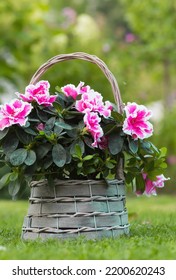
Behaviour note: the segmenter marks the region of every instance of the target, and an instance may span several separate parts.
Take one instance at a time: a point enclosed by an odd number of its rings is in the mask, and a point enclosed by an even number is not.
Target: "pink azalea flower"
[[[108,149],[108,137],[106,136],[101,137],[98,141],[98,147],[102,150],[106,149],[107,147]]]
[[[88,86],[84,86],[84,82],[80,82],[77,87],[79,91],[79,94],[82,94],[89,91],[90,90],[90,86],[86,85]]]
[[[45,127],[43,123],[39,123],[36,127],[39,131],[43,131]]]
[[[106,101],[105,100],[105,104],[103,110],[103,115],[106,117],[110,117],[111,116],[111,112],[113,108],[112,104],[110,103],[112,102]]]
[[[90,87],[88,86],[84,86],[84,83],[82,82],[81,81],[77,87],[74,86],[76,85],[70,84],[66,85],[63,87],[61,87],[61,89],[67,97],[71,96],[74,99],[76,99],[78,95],[84,93],[88,91]]]
[[[103,98],[101,94],[91,89],[90,90],[82,94],[82,96],[81,100],[76,101],[75,107],[79,112],[86,113],[90,111],[98,112],[101,115],[107,118],[108,117],[110,117],[111,113],[112,107],[111,103],[108,101],[106,101],[104,105],[103,100]]]
[[[153,132],[153,125],[148,121],[150,118],[152,114],[150,110],[148,110],[145,106],[136,104],[137,103],[129,103],[127,105],[124,109],[126,113],[126,118],[123,125],[123,129],[124,133],[125,133],[132,136],[133,139],[142,139],[147,138],[151,136]]]
[[[40,81],[35,85],[31,84],[27,86],[25,90],[25,94],[15,93],[23,100],[29,102],[36,102],[40,105],[47,106],[51,106],[54,101],[56,100],[57,96],[58,95],[50,95],[49,92],[50,85],[48,81]]]
[[[74,86],[76,85],[71,84],[67,84],[69,85],[65,85],[64,87],[61,87],[61,89],[66,96],[69,97],[70,95],[73,99],[77,99],[76,98],[78,94],[78,89]]]
[[[164,183],[165,181],[171,179],[169,178],[165,178],[165,176],[163,174],[156,176],[156,180],[155,181],[151,181],[147,176],[147,174],[143,173],[143,177],[145,181],[145,190],[144,194],[146,194],[148,196],[152,195],[156,195],[157,194],[156,192],[156,188],[162,188],[164,187]]]
[[[77,110],[78,111],[84,113],[89,112],[93,110],[93,106],[91,101],[90,103],[90,100],[89,93],[84,93],[82,96],[81,100],[76,101],[75,107]]]
[[[21,100],[15,99],[8,104],[5,104],[0,106],[0,130],[2,130],[7,127],[9,127],[15,124],[19,124],[20,126],[24,126],[26,123],[28,118],[27,117],[31,111],[32,109],[32,105],[28,103]]]
[[[103,135],[103,131],[100,125],[101,118],[98,115],[98,113],[92,112],[87,112],[84,117],[84,122],[88,131],[89,131],[92,136],[94,140],[94,142],[92,144],[93,147],[98,147],[98,143]]]

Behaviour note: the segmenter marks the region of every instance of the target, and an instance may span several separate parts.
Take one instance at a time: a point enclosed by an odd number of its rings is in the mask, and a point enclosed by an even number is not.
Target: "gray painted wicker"
[[[120,235],[129,233],[128,215],[125,205],[125,187],[123,181],[115,180],[110,181],[96,180],[56,180],[53,187],[48,185],[46,180],[42,180],[44,181],[32,182],[31,187],[31,196],[29,199],[29,206],[28,213],[24,220],[22,231],[22,239],[35,239],[39,237],[43,239],[50,238],[72,238],[82,235],[89,239],[94,239],[102,237],[115,237]]]

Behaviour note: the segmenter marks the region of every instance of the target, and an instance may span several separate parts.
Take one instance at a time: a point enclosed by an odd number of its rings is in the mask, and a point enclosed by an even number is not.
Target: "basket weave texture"
[[[84,235],[89,239],[103,237],[113,237],[129,233],[128,215],[125,206],[125,189],[123,171],[123,164],[120,159],[117,169],[117,175],[116,180],[106,182],[102,180],[56,180],[53,186],[49,187],[46,181],[33,182],[31,186],[31,196],[28,203],[30,203],[28,213],[24,220],[22,231],[22,239],[34,239],[39,237],[43,239],[48,238],[61,238],[76,237],[80,235]],[[123,113],[123,104],[117,82],[114,76],[103,61],[94,55],[80,52],[58,55],[50,59],[42,65],[38,69],[31,79],[30,84],[36,84],[47,70],[54,65],[60,62],[76,59],[84,60],[97,65],[103,73],[111,85],[112,91],[119,113]]]
[[[109,181],[97,180],[56,180],[54,186],[50,187],[46,181],[33,182],[31,186],[31,196],[29,200],[30,204],[28,211],[28,215],[25,217],[22,232],[22,239],[35,239],[39,237],[43,239],[48,238],[61,238],[76,237],[82,235],[86,236],[88,239],[104,237],[115,237],[120,235],[129,233],[128,215],[125,205],[125,187],[123,181],[115,180]]]

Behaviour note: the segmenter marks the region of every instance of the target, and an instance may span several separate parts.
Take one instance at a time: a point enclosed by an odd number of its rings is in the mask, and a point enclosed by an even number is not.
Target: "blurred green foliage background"
[[[15,97],[14,91],[22,92],[39,66],[53,56],[60,54],[81,51],[96,55],[106,63],[117,79],[120,88],[123,102],[132,101],[144,104],[153,109],[153,120],[155,131],[153,142],[160,147],[166,146],[168,150],[168,169],[165,176],[172,178],[167,183],[165,191],[172,192],[176,190],[176,136],[175,132],[176,128],[176,81],[175,77],[176,71],[176,33],[175,29],[176,23],[176,1],[171,1],[150,0],[146,1],[136,0],[67,0],[63,1],[53,0],[40,0],[36,1],[22,0],[0,0],[0,101],[3,103]],[[81,80],[103,94],[104,98],[113,101],[113,96],[110,85],[97,66],[83,61],[70,61],[60,63],[45,74],[42,78],[50,81],[53,91],[56,85],[62,86],[68,83],[78,84]]]

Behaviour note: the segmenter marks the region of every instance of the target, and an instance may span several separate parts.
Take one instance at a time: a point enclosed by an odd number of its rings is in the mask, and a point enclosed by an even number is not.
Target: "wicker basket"
[[[105,181],[85,180],[56,180],[54,187],[49,187],[46,181],[33,182],[31,188],[31,196],[29,200],[30,204],[28,214],[25,218],[23,227],[22,238],[25,239],[34,239],[39,237],[43,239],[48,238],[61,238],[76,237],[82,235],[89,239],[104,237],[115,237],[120,235],[129,233],[128,216],[125,206],[125,189],[123,181],[114,180],[106,183]]]
[[[31,195],[29,199],[29,208],[28,213],[24,220],[22,231],[22,239],[35,239],[39,237],[43,239],[50,238],[64,238],[84,236],[89,239],[93,239],[103,237],[115,237],[120,235],[129,233],[128,215],[125,205],[125,189],[123,173],[123,164],[120,164],[117,171],[117,179],[112,181],[94,180],[55,180],[53,187],[48,185],[46,180],[31,183]],[[123,112],[123,105],[118,85],[115,78],[108,68],[105,63],[95,56],[84,53],[74,53],[72,54],[64,54],[53,57],[40,67],[33,76],[30,83],[35,84],[40,78],[42,74],[46,72],[48,68],[55,64],[66,60],[77,59],[85,60],[95,64],[101,69],[111,85],[115,101],[118,107],[119,114]]]

